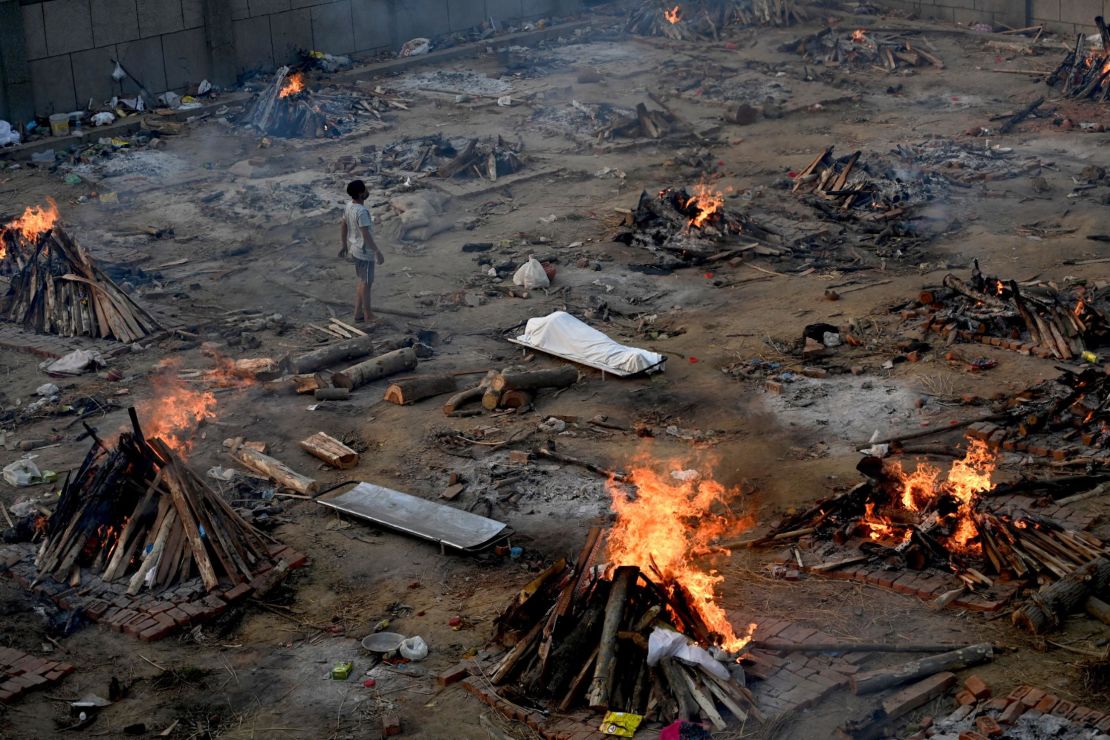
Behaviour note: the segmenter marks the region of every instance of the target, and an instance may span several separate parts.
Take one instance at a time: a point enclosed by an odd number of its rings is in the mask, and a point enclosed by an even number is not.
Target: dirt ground
[[[337,172],[335,162],[413,135],[500,136],[523,145],[526,168],[500,182],[416,180],[449,196],[433,237],[403,242],[389,201],[399,193],[368,176],[377,235],[387,255],[373,288],[377,306],[418,314],[419,320],[384,313],[366,330],[385,340],[423,330],[437,333],[428,372],[482,371],[523,361],[503,332],[560,308],[581,316],[604,300],[612,318],[590,322],[617,340],[668,354],[665,374],[620,380],[584,368],[582,381],[559,395],[541,394],[535,413],[447,419],[434,400],[406,407],[382,403],[383,381],[313,410],[284,383],[219,391],[218,417],[200,427],[189,462],[200,471],[230,463],[221,441],[234,435],[267,442],[276,456],[327,485],[362,479],[436,500],[453,471],[472,483],[453,504],[508,522],[523,558],[442,554],[433,545],[341,517],[315,503],[285,498],[274,535],[312,559],[271,601],[177,638],[147,644],[91,625],[53,644],[46,637],[48,613],[8,579],[0,580],[0,642],[37,654],[46,649],[79,667],[63,684],[0,708],[0,737],[48,737],[73,720],[63,699],[106,692],[112,676],[131,686],[129,694],[80,734],[112,738],[137,721],[156,733],[178,721],[173,737],[376,737],[385,711],[400,714],[408,738],[532,737],[528,729],[496,717],[458,686],[438,691],[433,675],[486,644],[498,611],[541,564],[577,554],[587,527],[611,517],[604,480],[580,469],[536,461],[512,502],[487,493],[490,467],[508,464],[508,450],[446,450],[436,441],[446,429],[496,443],[523,429],[534,432],[522,449],[551,437],[564,452],[621,470],[641,454],[698,468],[739,492],[733,505],[765,528],[784,512],[855,483],[859,448],[872,436],[923,429],[980,414],[959,399],[1015,391],[1056,374],[1052,362],[989,347],[961,347],[966,355],[997,360],[997,368],[973,374],[935,348],[918,361],[883,369],[903,328],[890,309],[978,258],[987,272],[1027,280],[1110,280],[1110,263],[1064,264],[1103,256],[1103,244],[1084,237],[1110,231],[1106,186],[1071,192],[1082,168],[1110,160],[1110,134],[1054,125],[1052,116],[1029,120],[1008,135],[968,136],[1040,93],[1077,122],[1107,120],[1108,111],[1060,102],[1036,78],[991,72],[996,67],[1051,69],[1062,55],[1063,43],[1032,57],[988,47],[992,35],[882,16],[847,16],[822,10],[804,27],[732,30],[719,42],[678,42],[613,34],[614,15],[540,48],[535,72],[513,76],[498,54],[380,77],[364,66],[331,79],[403,89],[412,109],[393,113],[391,128],[316,141],[268,139],[216,116],[189,125],[164,148],[115,154],[66,186],[61,173],[24,165],[0,170],[7,212],[56,197],[69,230],[102,263],[133,263],[159,277],[133,286],[138,300],[183,333],[112,358],[119,382],[92,375],[57,381],[65,398],[97,397],[119,406],[88,421],[104,432],[124,426],[128,404],[157,394],[154,366],[171,357],[182,375],[214,366],[199,345],[213,341],[229,358],[279,356],[316,347],[325,339],[308,325],[351,316],[354,270],[336,258],[345,182],[362,172]],[[799,211],[784,181],[828,145],[878,155],[936,138],[1013,149],[1013,157],[1036,165],[1015,178],[977,182],[930,203],[928,218],[946,225],[920,252],[903,257],[868,251],[853,265],[760,256],[657,275],[628,268],[649,261],[643,250],[610,241],[621,209],[633,209],[641,191],[691,185],[712,170],[731,207],[761,219]],[[1107,709],[1106,687],[1083,685],[1078,655],[1016,632],[1007,621],[961,611],[932,612],[916,599],[843,581],[776,581],[765,566],[778,552],[744,550],[717,558],[724,607],[799,621],[847,640],[993,641],[1009,649],[978,671],[1002,695],[1021,683],[1035,683],[1067,699]],[[873,68],[813,68],[779,46],[824,26],[826,16],[845,27],[919,28],[947,67],[889,74]],[[871,318],[876,330],[863,348],[843,348],[837,363],[863,366],[864,374],[801,380],[780,397],[728,370],[757,357],[801,368],[801,359],[783,352],[810,323]],[[540,123],[574,101],[632,107],[658,93],[694,132],[656,141],[586,145],[591,132]],[[358,641],[385,618],[396,632],[424,637],[431,651],[426,662],[375,672],[376,687],[325,680],[332,664],[350,658],[360,674],[368,663]],[[721,121],[726,104],[675,86],[694,71],[744,90],[774,90],[783,116],[742,126]],[[25,419],[5,427],[8,441],[61,435],[60,444],[38,451],[38,466],[63,473],[79,465],[88,448],[68,414]],[[726,736],[824,737],[866,705],[842,692],[770,729],[746,728]],[[530,253],[556,261],[553,289],[509,298],[476,257],[520,264]],[[366,445],[359,467],[341,472],[320,468],[296,444],[317,429]],[[31,355],[3,352],[1,402],[9,410],[47,380]],[[448,70],[505,80],[517,105],[420,91],[442,85]],[[1092,620],[1078,619],[1053,641],[1102,649],[1110,634]],[[656,428],[651,440],[585,423],[597,415]],[[236,311],[282,314],[281,327],[243,332]],[[49,485],[28,489],[0,488],[6,506],[30,495],[50,501]],[[655,339],[638,329],[643,315],[685,332]],[[1002,459],[1002,479],[1034,468],[1013,454]],[[553,414],[578,418],[560,434],[537,429]],[[472,241],[494,243],[490,253],[463,252]],[[170,238],[150,238],[146,227],[173,228]],[[801,228],[826,228],[811,210]],[[10,444],[0,464],[22,455]],[[589,69],[601,81],[577,81]],[[835,284],[841,300],[824,299]]]

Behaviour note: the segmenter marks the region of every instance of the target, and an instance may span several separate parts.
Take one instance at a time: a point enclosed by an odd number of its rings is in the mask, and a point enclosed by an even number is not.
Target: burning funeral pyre
[[[626,31],[644,36],[661,36],[677,40],[710,39],[719,39],[722,33],[731,26],[771,25],[784,26],[805,20],[808,16],[791,0],[687,0],[681,3],[667,2],[660,0],[646,0],[632,11],[626,25]]]
[[[646,467],[633,470],[626,490],[614,481],[610,484],[617,521],[611,530],[592,529],[574,567],[557,562],[525,587],[499,618],[498,641],[508,649],[489,676],[503,697],[526,706],[545,704],[560,712],[584,705],[594,709],[624,712],[667,724],[677,718],[695,720],[701,712],[719,731],[725,728],[728,714],[741,721],[759,717],[737,661],[757,625],[749,625],[738,634],[717,602],[715,588],[724,577],[700,568],[694,559],[712,553],[711,540],[737,527],[736,521],[715,512],[715,506],[726,504],[731,492],[712,480],[699,479],[692,471],[675,471],[670,476]]]
[[[1098,48],[1087,50],[1085,36],[1078,33],[1075,47],[1046,79],[1048,86],[1059,86],[1067,97],[1079,99],[1089,99],[1103,102],[1110,101],[1110,30],[1100,15],[1094,19],[1099,30],[1100,42]]]
[[[48,207],[28,207],[22,216],[0,228],[0,274],[12,275],[7,294],[0,299],[0,316],[34,331],[65,336],[86,336],[115,339],[127,343],[137,341],[160,329],[158,322],[123,291],[100,269],[85,250],[61,228],[56,203],[50,201]]]
[[[643,191],[637,206],[627,217],[624,225],[612,240],[658,252],[662,250],[670,254],[670,259],[662,261],[662,266],[670,268],[713,261],[736,254],[735,248],[742,237],[755,242],[778,239],[774,233],[752,222],[742,215],[724,207],[725,194],[706,182],[702,182],[689,189],[665,189],[654,195]]]
[[[811,509],[785,519],[767,535],[766,541],[788,539],[799,532],[834,542],[844,548],[855,546],[861,554],[829,561],[810,570],[826,574],[843,567],[868,562],[882,562],[897,569],[920,571],[929,568],[954,574],[967,590],[989,589],[995,584],[990,575],[1005,581],[1022,580],[1034,586],[1062,579],[1087,563],[1110,553],[1103,543],[1089,533],[1067,527],[1047,517],[1037,515],[999,496],[1008,489],[991,482],[997,458],[985,441],[971,439],[963,459],[953,462],[946,473],[938,466],[921,462],[908,472],[898,460],[865,457],[857,467],[871,479],[847,491],[816,503]]]
[[[921,44],[911,40],[903,33],[880,36],[860,29],[849,32],[834,28],[829,28],[783,46],[780,50],[786,52],[796,52],[809,61],[827,66],[875,66],[890,72],[902,67],[919,67],[930,65],[939,69],[945,68],[943,62],[933,54],[921,48]]]
[[[145,589],[155,593],[198,575],[209,592],[222,582],[247,583],[274,565],[262,536],[242,519],[231,507],[182,461],[179,451],[161,438],[144,436],[135,410],[131,410],[132,430],[121,433],[113,447],[97,439],[80,467],[65,482],[57,506],[46,524],[46,534],[36,560],[39,580],[50,577],[59,582],[80,583],[82,571],[108,582],[126,579],[129,595]]]
[[[924,329],[947,336],[956,331],[956,338],[1004,346],[1040,356],[1068,360],[1081,357],[1085,352],[1105,345],[1110,337],[1110,320],[1084,286],[1079,286],[1070,295],[1046,285],[1024,287],[1016,281],[983,276],[975,259],[969,282],[950,274],[944,278],[942,287],[922,290],[913,309],[925,314]]]
[[[306,88],[304,72],[290,72],[290,67],[284,66],[277,70],[273,81],[257,98],[247,114],[246,121],[263,133],[282,137],[319,138],[339,136],[340,132],[322,111],[319,102],[314,100],[311,92]]]

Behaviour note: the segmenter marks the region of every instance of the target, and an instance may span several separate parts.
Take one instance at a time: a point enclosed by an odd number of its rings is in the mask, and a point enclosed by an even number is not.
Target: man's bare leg
[[[364,295],[363,290],[364,284],[360,279],[357,283],[356,292],[356,298],[354,312],[354,321],[357,323],[361,321],[361,316],[365,313],[364,304]]]
[[[364,321],[368,323],[374,320],[374,316],[371,312],[371,295],[372,283],[361,283],[359,288],[360,292],[360,302],[363,308]]]

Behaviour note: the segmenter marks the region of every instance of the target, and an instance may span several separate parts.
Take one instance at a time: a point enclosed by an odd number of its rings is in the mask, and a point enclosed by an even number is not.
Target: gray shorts
[[[362,260],[356,259],[354,262],[357,276],[362,283],[367,284],[373,284],[375,273],[375,262],[372,260]]]

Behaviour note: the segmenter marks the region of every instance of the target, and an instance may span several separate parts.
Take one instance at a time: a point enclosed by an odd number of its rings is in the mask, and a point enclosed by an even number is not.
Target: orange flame
[[[1004,283],[998,279],[995,286],[997,295],[1001,295],[1004,293],[1005,287]]]
[[[302,73],[298,72],[289,76],[285,84],[279,92],[279,98],[285,98],[303,91],[305,87]]]
[[[199,391],[189,387],[175,375],[179,362],[170,360],[161,363],[157,373],[152,379],[155,394],[153,398],[137,403],[136,408],[146,438],[159,438],[182,457],[192,449],[194,433],[204,420],[215,418],[217,401],[213,393],[207,390]]]
[[[874,513],[875,503],[865,503],[865,515],[860,520],[859,524],[868,529],[868,535],[871,540],[878,540],[892,537],[894,532],[889,519],[880,515]]]
[[[1073,313],[1077,318],[1081,316],[1085,309],[1085,302],[1081,297],[1077,302],[1077,303],[1073,310]]]
[[[681,9],[679,5],[675,5],[671,10],[664,9],[663,14],[665,19],[671,24],[677,24],[681,19]]]
[[[698,183],[694,188],[694,193],[686,202],[686,207],[694,206],[698,209],[698,213],[690,222],[691,227],[701,228],[707,220],[724,205],[724,195],[718,191],[713,191],[704,181]]]
[[[954,462],[942,483],[938,483],[940,468],[920,462],[914,472],[908,473],[896,468],[893,473],[900,478],[902,485],[901,504],[910,511],[922,511],[940,492],[948,493],[957,500],[957,510],[948,517],[956,524],[949,543],[955,550],[973,553],[978,552],[980,546],[972,540],[979,534],[975,523],[974,508],[980,495],[993,487],[991,476],[996,466],[996,457],[983,440],[972,440],[963,459]]]
[[[715,551],[711,543],[715,538],[750,526],[750,521],[740,521],[712,512],[714,504],[724,504],[739,492],[726,488],[714,480],[702,478],[681,479],[657,471],[657,465],[649,460],[642,460],[631,470],[630,481],[636,490],[635,498],[630,498],[611,481],[609,488],[617,518],[608,538],[608,558],[611,566],[636,565],[647,575],[657,572],[667,581],[682,586],[692,597],[692,606],[710,629],[721,636],[721,646],[728,651],[738,651],[750,641],[755,625],[749,625],[746,635],[737,635],[723,608],[716,603],[715,586],[724,579],[714,571],[706,571],[693,562],[694,558]],[[676,462],[670,465],[671,470],[678,471],[682,467]]]
[[[51,198],[47,197],[47,207],[33,206],[26,208],[22,216],[11,221],[5,226],[0,228],[0,240],[8,232],[19,235],[27,244],[35,244],[39,238],[51,230],[60,218],[57,203]],[[4,246],[0,242],[0,259],[4,256]]]
[[[851,38],[853,42],[860,44],[864,44],[868,40],[864,29],[857,29],[852,32]]]

